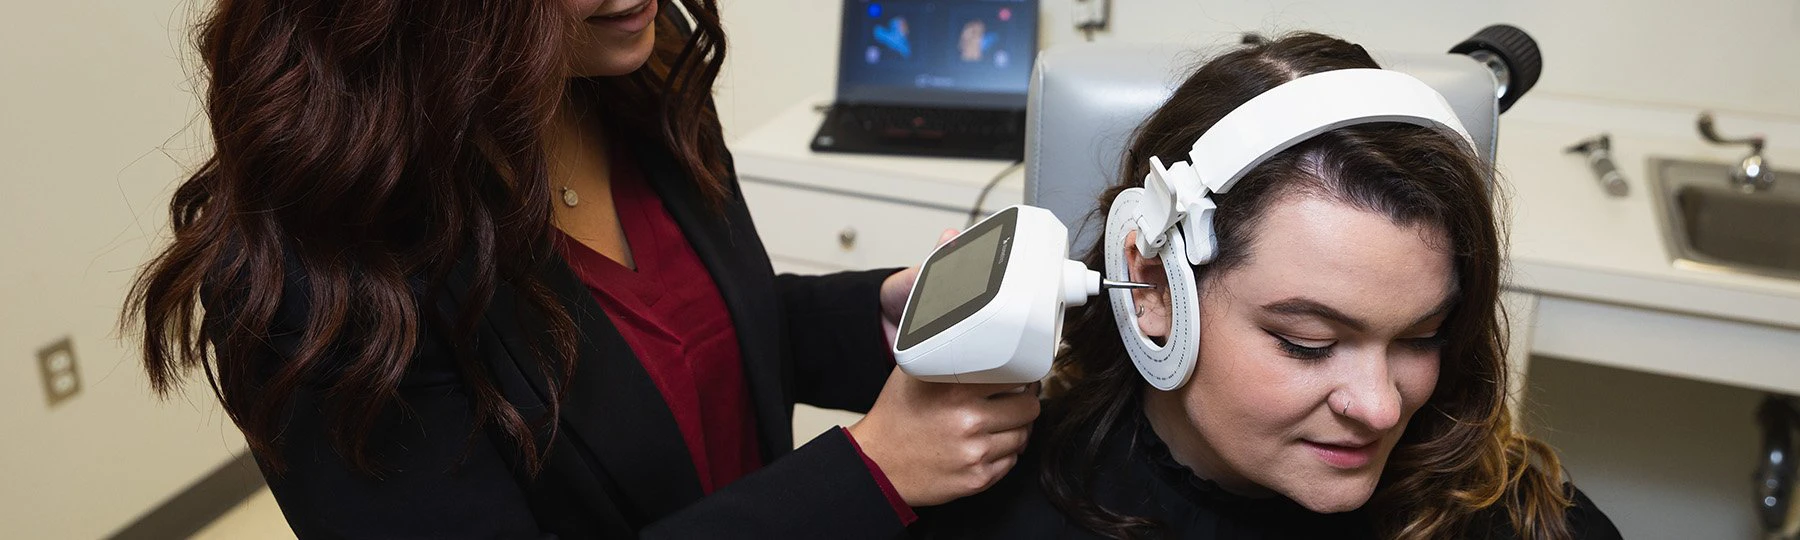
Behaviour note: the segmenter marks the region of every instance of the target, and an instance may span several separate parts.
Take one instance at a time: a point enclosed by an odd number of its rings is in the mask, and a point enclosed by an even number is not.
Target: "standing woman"
[[[200,370],[246,438],[291,526],[301,537],[882,537],[900,533],[914,506],[937,504],[983,490],[1011,469],[1038,408],[1034,393],[1000,386],[925,384],[894,372],[882,326],[897,319],[914,272],[877,271],[817,277],[775,276],[741,196],[709,94],[725,48],[712,0],[412,1],[394,0],[220,0],[198,30],[215,155],[177,189],[171,205],[174,240],[140,276],[127,307],[130,323],[143,325],[145,364],[156,390],[166,394]],[[793,450],[790,413],[795,402],[869,412],[863,420]]]

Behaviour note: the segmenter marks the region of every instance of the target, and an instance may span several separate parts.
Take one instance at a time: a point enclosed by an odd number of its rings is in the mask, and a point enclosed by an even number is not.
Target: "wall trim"
[[[115,540],[186,538],[193,535],[266,486],[265,480],[250,452],[245,451],[215,469],[180,492],[175,494],[111,536]]]

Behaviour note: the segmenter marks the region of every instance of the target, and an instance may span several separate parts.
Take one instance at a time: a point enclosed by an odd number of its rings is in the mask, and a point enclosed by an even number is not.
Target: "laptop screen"
[[[837,102],[1015,109],[1025,109],[1029,80],[1038,46],[1038,0],[845,0],[840,50]]]

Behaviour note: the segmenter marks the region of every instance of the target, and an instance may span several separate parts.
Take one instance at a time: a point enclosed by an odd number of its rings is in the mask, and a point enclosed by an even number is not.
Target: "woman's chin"
[[[1347,478],[1332,481],[1321,485],[1309,486],[1294,490],[1283,490],[1283,494],[1300,505],[1313,512],[1325,514],[1346,512],[1358,509],[1365,505],[1372,496],[1375,481],[1356,478]]]
[[[648,31],[625,43],[613,43],[602,45],[585,45],[586,54],[578,53],[572,63],[572,77],[605,77],[626,75],[638,70],[646,63],[654,51],[654,33]]]

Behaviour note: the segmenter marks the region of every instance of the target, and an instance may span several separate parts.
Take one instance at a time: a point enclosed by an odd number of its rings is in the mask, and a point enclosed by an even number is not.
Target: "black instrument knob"
[[[1483,29],[1450,49],[1450,53],[1465,54],[1485,62],[1496,59],[1503,65],[1504,71],[1498,72],[1504,88],[1498,97],[1499,111],[1504,112],[1537,82],[1543,67],[1540,51],[1534,39],[1522,30],[1511,25],[1494,25]]]

